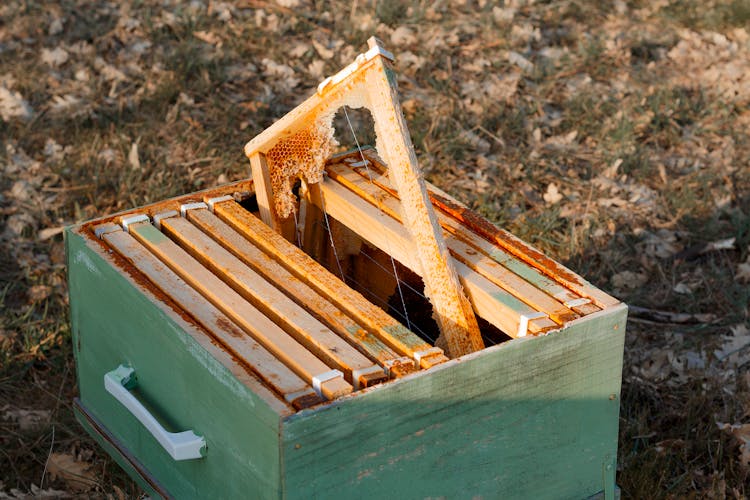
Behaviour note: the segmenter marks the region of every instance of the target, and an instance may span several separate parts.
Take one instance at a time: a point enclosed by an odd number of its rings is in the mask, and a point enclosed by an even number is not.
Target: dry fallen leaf
[[[59,478],[63,480],[71,490],[80,493],[89,491],[97,485],[96,474],[93,464],[76,460],[75,456],[65,453],[51,453],[47,463],[47,469],[53,478]]]
[[[139,158],[138,146],[135,141],[131,146],[128,156],[128,161],[132,169],[137,171],[141,169],[141,166]]]
[[[3,416],[3,420],[8,420],[15,421],[21,431],[29,431],[41,428],[50,419],[50,411],[46,410],[34,410],[12,409],[10,410],[6,410]]]
[[[648,276],[644,273],[637,273],[630,271],[623,271],[612,276],[611,281],[614,288],[618,290],[629,289],[635,289],[645,284],[648,280]]]
[[[716,422],[718,428],[731,434],[740,442],[740,463],[745,467],[750,466],[750,424],[732,424]]]
[[[534,64],[526,58],[520,54],[511,50],[508,54],[508,61],[512,64],[516,65],[521,69],[526,72],[530,72],[534,70]]]
[[[750,356],[750,329],[744,324],[739,324],[730,327],[731,334],[722,337],[724,343],[722,348],[714,351],[716,358],[721,361],[725,361],[732,365],[742,365]]]
[[[546,203],[553,205],[559,202],[563,199],[563,195],[559,192],[558,188],[555,183],[550,183],[548,186],[546,191],[543,197]]]
[[[750,254],[744,263],[738,263],[736,271],[734,278],[736,282],[742,283],[746,283],[750,282]]]
[[[221,47],[223,43],[222,39],[214,33],[206,31],[196,31],[192,33],[194,37],[202,41],[217,47]]]
[[[0,116],[4,121],[8,121],[12,118],[20,118],[26,120],[31,118],[32,110],[27,101],[25,101],[19,92],[12,91],[3,86],[0,86]]]
[[[391,42],[396,46],[403,46],[410,45],[416,43],[417,39],[413,32],[408,28],[404,26],[400,26],[391,33]]]
[[[37,236],[39,241],[44,241],[49,239],[57,235],[63,233],[65,226],[58,226],[60,227],[46,228],[39,231]]]
[[[61,66],[67,62],[69,58],[68,52],[64,49],[60,47],[55,47],[57,48],[51,50],[46,48],[42,49],[41,55],[41,59],[43,63],[47,64],[53,67],[57,67]]]
[[[689,294],[693,293],[693,291],[691,287],[687,284],[683,282],[680,282],[673,287],[673,291],[679,294]]]
[[[36,302],[41,301],[47,298],[50,294],[52,290],[51,287],[44,285],[37,285],[30,287],[27,293],[28,297],[31,302]]]

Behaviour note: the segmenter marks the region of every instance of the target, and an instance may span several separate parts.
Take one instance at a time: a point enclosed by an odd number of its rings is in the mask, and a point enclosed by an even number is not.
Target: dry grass
[[[750,423],[750,353],[748,333],[750,214],[750,40],[750,1],[591,1],[511,2],[504,8],[485,2],[332,2],[240,0],[236,2],[119,2],[65,0],[55,3],[7,1],[0,8],[0,302],[0,495],[20,496],[52,488],[74,492],[69,481],[43,473],[51,451],[72,456],[95,481],[76,494],[135,496],[138,490],[76,425],[69,406],[76,389],[68,322],[63,246],[58,228],[81,220],[249,175],[241,145],[307,96],[321,79],[350,61],[374,32],[397,54],[402,100],[421,164],[430,180],[630,304],[664,311],[709,314],[693,324],[631,316],[625,357],[618,482],[625,497],[747,497],[748,465],[741,460],[742,432],[721,430],[717,423]],[[735,240],[720,251],[704,244],[730,238]]]

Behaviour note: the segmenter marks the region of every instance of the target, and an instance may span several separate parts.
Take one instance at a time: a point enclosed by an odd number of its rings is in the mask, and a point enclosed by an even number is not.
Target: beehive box
[[[75,407],[80,422],[150,494],[179,498],[507,498],[585,498],[598,494],[613,498],[622,356],[627,307],[514,237],[492,225],[430,185],[425,192],[453,267],[477,317],[483,348],[470,354],[444,356],[430,302],[422,292],[427,278],[404,220],[399,190],[391,182],[390,167],[370,148],[328,158],[323,176],[313,185],[290,186],[286,201],[294,206],[296,222],[275,215],[268,166],[250,150],[255,178],[91,221],[66,230],[73,335],[80,392]],[[358,73],[351,70],[322,86],[338,88]],[[382,57],[358,57],[358,68]]]

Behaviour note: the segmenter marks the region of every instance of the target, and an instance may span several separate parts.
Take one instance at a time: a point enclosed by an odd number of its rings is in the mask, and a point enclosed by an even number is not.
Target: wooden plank
[[[131,262],[158,288],[168,295],[203,326],[208,332],[235,355],[246,363],[269,385],[294,404],[308,406],[321,401],[308,384],[274,357],[251,337],[243,333],[221,312],[160,261],[129,234],[119,228],[103,235],[102,239],[120,255]]]
[[[606,480],[601,472],[616,459],[626,307],[620,306],[570,323],[558,334],[510,341],[429,371],[405,378],[347,400],[346,405],[319,408],[316,412],[289,416],[282,423],[282,461],[288,498],[532,498],[537,499],[588,498],[605,488]],[[418,413],[414,409],[414,401],[420,401]],[[364,421],[370,424],[364,428],[357,423]]]
[[[533,308],[547,314],[551,319],[559,324],[563,324],[579,316],[558,301],[519,277],[507,269],[452,234],[448,233],[444,235],[446,243],[453,257],[498,286],[504,289]],[[401,223],[400,206],[396,197],[384,190],[368,179],[359,175],[342,163],[333,165],[327,168],[330,177]]]
[[[513,271],[539,287],[545,289],[554,297],[563,302],[571,301],[581,297],[589,298],[599,307],[583,306],[576,310],[579,314],[589,314],[597,311],[601,308],[619,304],[618,300],[601,291],[572,271],[545,256],[540,252],[501,228],[495,226],[431,184],[427,183],[429,196],[437,212],[441,225],[448,231],[460,229],[456,234],[472,243],[482,241],[501,251],[498,257]],[[387,170],[372,148],[362,150],[366,158],[372,162],[368,165],[382,174],[372,178],[375,183],[397,195],[386,176],[381,175]],[[367,175],[363,167],[352,167],[361,175]],[[514,256],[512,260],[505,261],[506,254]]]
[[[422,275],[421,261],[416,258],[412,243],[405,229],[395,220],[336,182],[329,181],[321,183],[325,209],[329,215],[359,234],[362,238],[384,251],[388,252],[397,260],[417,274]],[[526,327],[525,323],[528,319],[528,331],[535,334],[555,327],[557,325],[543,314],[539,317],[540,313],[470,269],[463,263],[453,262],[473,306],[479,315],[510,336],[522,336],[526,334]]]
[[[435,348],[418,337],[381,309],[371,303],[360,294],[350,288],[299,249],[289,243],[234,201],[230,200],[214,204],[214,213],[231,227],[284,266],[298,278],[306,282],[319,293],[326,297],[374,335],[397,352],[415,359],[420,366],[425,369],[448,360],[440,350]]]
[[[379,144],[389,166],[388,175],[400,195],[403,224],[411,237],[415,255],[419,262],[426,295],[432,304],[443,342],[450,357],[457,357],[482,349],[484,345],[474,313],[469,302],[464,294],[427,193],[426,187],[400,106],[393,70],[388,61],[378,57],[375,69],[369,71],[365,85],[369,88],[369,103]],[[378,40],[372,37],[368,42],[371,48],[378,47]]]
[[[303,189],[301,190],[300,207],[300,228],[297,229],[300,233],[301,248],[309,255],[319,262],[322,262],[324,246],[324,239],[325,231],[323,230],[324,224],[322,211],[310,201],[310,191],[314,192],[319,189],[317,184],[309,185],[303,182]]]
[[[303,307],[370,358],[387,367],[390,374],[398,377],[414,371],[414,360],[401,356],[357,323],[328,300],[254,245],[209,211],[204,209],[188,211],[186,215],[189,221],[210,236],[223,247],[286,294],[299,305]]]
[[[292,370],[309,383],[314,383],[314,378],[329,373],[332,369],[315,356],[285,332],[186,252],[146,221],[129,225],[129,231],[132,235],[183,279]],[[352,386],[346,382],[341,375],[323,382],[320,386],[322,395],[329,400],[352,392]]]
[[[276,231],[290,241],[294,241],[295,230],[293,217],[282,218],[278,213],[275,206],[269,168],[264,153],[256,152],[249,157],[251,165],[252,176],[261,219]]]
[[[275,323],[327,364],[344,372],[345,378],[357,389],[369,386],[387,379],[386,375],[382,368],[366,357],[261,276],[201,230],[182,217],[170,217],[161,220],[161,230],[193,257],[219,277]],[[194,215],[199,212],[211,215],[206,208],[188,210],[186,214]]]

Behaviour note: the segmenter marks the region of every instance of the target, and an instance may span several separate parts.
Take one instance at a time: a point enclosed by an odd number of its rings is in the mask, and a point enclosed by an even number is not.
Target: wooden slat
[[[314,377],[330,372],[332,368],[316,357],[233,290],[229,286],[203,266],[175,243],[147,222],[142,222],[129,225],[129,232],[176,273],[286,365],[306,381],[312,383]],[[352,392],[352,387],[340,376],[321,383],[321,392],[329,400]]]
[[[357,388],[366,387],[387,379],[385,372],[376,364],[362,354],[274,286],[205,233],[182,217],[172,217],[160,220],[162,231],[175,241],[191,255],[209,269],[304,346],[327,364],[344,372],[346,378]],[[194,215],[199,211],[211,216],[206,208],[189,210],[187,214]]]
[[[322,400],[306,382],[277,359],[251,337],[243,332],[224,314],[211,304],[206,301],[203,297],[130,235],[120,229],[116,229],[103,235],[102,239],[120,255],[133,263],[141,273],[159,289],[170,296],[183,310],[189,311],[191,316],[207,330],[209,334],[255,371],[261,379],[297,408],[314,405]]]
[[[301,191],[300,206],[300,215],[301,227],[297,229],[301,233],[300,238],[302,249],[315,260],[322,261],[323,249],[323,240],[325,232],[322,230],[323,220],[322,211],[310,201],[310,191],[314,192],[319,189],[317,185],[308,185],[305,182]]]
[[[448,233],[445,239],[452,256],[489,280],[531,306],[535,309],[548,314],[550,318],[559,324],[563,324],[578,317],[578,315],[553,298],[511,272],[465,242]],[[341,163],[327,167],[330,178],[340,183],[396,220],[401,221],[400,206],[396,197],[376,185],[367,178],[361,176],[345,165]]]
[[[456,357],[480,350],[485,346],[472,308],[464,293],[434,212],[401,109],[392,68],[386,59],[378,58],[375,67],[367,73],[365,84],[369,94],[369,108],[373,117],[375,131],[384,156],[389,165],[389,177],[398,191],[402,206],[402,220],[411,240],[415,258],[419,261],[425,294],[430,299],[441,334],[440,340],[445,347],[450,357]],[[368,42],[371,48],[376,48],[380,42],[372,37]]]
[[[210,236],[223,247],[248,266],[261,275],[298,304],[303,307],[370,358],[387,367],[391,375],[398,377],[415,370],[414,361],[399,355],[376,337],[368,332],[328,300],[238,233],[208,210],[189,210],[186,215],[189,221]]]
[[[290,216],[285,219],[281,218],[277,211],[275,206],[270,176],[270,171],[264,153],[257,152],[249,156],[251,166],[252,176],[260,215],[262,220],[289,241],[293,241],[295,230],[293,219]]]
[[[422,275],[420,261],[416,259],[412,244],[404,228],[395,220],[336,182],[329,181],[321,183],[321,191],[324,197],[325,209],[329,215],[359,234],[364,239],[392,256],[417,274]],[[454,262],[458,274],[477,314],[511,336],[524,335],[523,317],[532,318],[538,315],[538,311],[530,307],[459,262]],[[547,317],[531,319],[528,324],[529,332],[537,333],[556,327],[555,323]]]
[[[423,369],[447,361],[447,357],[422,340],[381,309],[371,303],[360,294],[349,287],[303,252],[289,243],[234,201],[229,200],[214,204],[214,213],[226,223],[284,266],[297,277],[307,283],[319,293],[326,297],[374,335],[397,352],[415,359]],[[419,353],[435,352],[428,356]]]
[[[563,265],[553,261],[537,250],[508,232],[495,226],[477,214],[469,210],[453,198],[447,195],[431,184],[427,183],[429,196],[437,212],[442,224],[447,220],[453,220],[465,232],[477,231],[480,238],[498,247],[517,258],[511,265],[517,267],[512,270],[538,285],[545,286],[549,281],[540,280],[537,284],[534,274],[543,276],[564,287],[551,294],[560,300],[573,300],[578,297],[590,298],[597,307],[597,310],[619,304],[619,300],[606,294]],[[382,174],[387,168],[380,163],[374,150],[368,148],[362,152]],[[374,181],[396,194],[396,190],[391,185],[386,176],[377,176]],[[596,311],[588,307],[576,312],[587,314]],[[565,295],[572,290],[576,296]],[[528,267],[525,269],[520,266],[525,263]],[[530,274],[528,268],[536,272]]]

